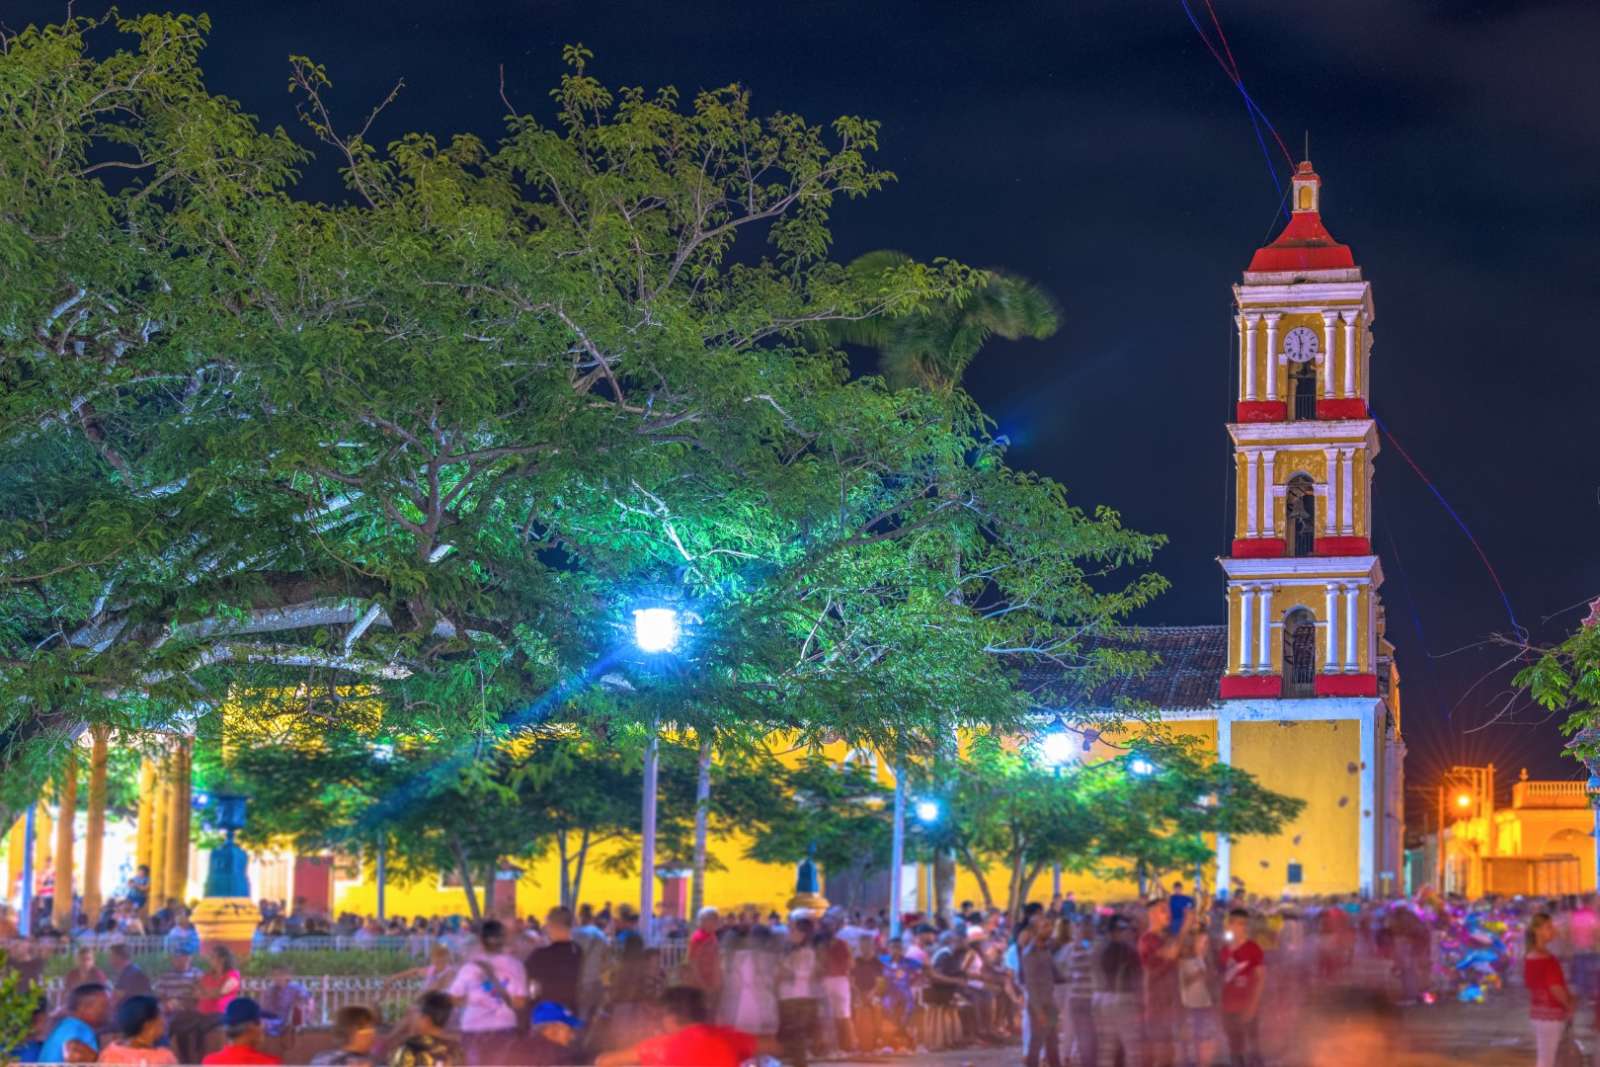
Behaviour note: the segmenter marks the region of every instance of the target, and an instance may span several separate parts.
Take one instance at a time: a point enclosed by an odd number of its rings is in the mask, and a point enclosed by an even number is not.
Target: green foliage
[[[39,998],[37,994],[22,987],[22,975],[9,967],[6,950],[0,949],[0,1058],[19,1045],[31,1035],[32,1021]]]
[[[746,855],[761,862],[793,864],[812,854],[826,871],[859,870],[863,875],[887,868],[890,861],[892,828],[892,792],[879,785],[868,767],[855,763],[838,765],[812,755],[793,768],[775,767],[767,782],[776,787],[777,799],[743,826],[754,836]]]
[[[1600,627],[1594,620],[1600,617],[1600,611],[1591,603],[1591,615],[1577,630],[1557,646],[1531,653],[1531,660],[1515,676],[1513,684],[1530,695],[1537,704],[1552,712],[1566,712],[1561,729],[1571,736],[1600,726]],[[1600,745],[1589,737],[1577,738],[1569,753],[1582,760],[1600,759]]]
[[[402,790],[452,819],[441,826],[399,822],[389,844],[401,876],[447,854],[466,867],[553,846],[586,828],[531,832],[480,816],[486,811],[549,810],[546,781],[511,781],[503,754],[526,732],[577,730],[576,744],[636,743],[648,724],[714,729],[733,750],[774,728],[915,757],[958,726],[1018,728],[1032,709],[1014,683],[1019,659],[1042,656],[1089,673],[1119,665],[1083,643],[1161,591],[1146,566],[1161,540],[1123,529],[1114,511],[1074,507],[1059,484],[1007,468],[1004,443],[954,380],[946,389],[890,391],[879,378],[851,379],[841,354],[815,344],[827,324],[943,320],[952,354],[986,337],[1053,329],[1053,314],[1000,277],[941,260],[850,268],[829,259],[833,205],[880,191],[893,176],[875,165],[878,124],[849,115],[821,125],[787,112],[760,113],[737,85],[694,94],[603,86],[576,45],[545,115],[511,115],[497,143],[417,131],[380,147],[336,115],[330,72],[302,57],[288,68],[305,129],[268,131],[203,84],[204,18],[109,16],[5,35],[0,58],[0,560],[0,785],[9,804],[29,797],[86,722],[139,730],[184,728],[225,703],[247,714],[289,693],[300,733],[327,733],[324,751],[297,754],[280,787],[258,775],[256,816],[318,798],[284,830],[309,840],[369,834],[368,809]],[[672,600],[694,618],[676,670],[657,670],[627,645],[628,610],[642,596]],[[299,170],[320,154],[342,166],[348,198],[318,203],[298,190]],[[399,758],[376,768],[351,733],[375,703]]]
[[[303,950],[290,948],[282,952],[255,951],[241,964],[241,972],[245,977],[270,978],[273,969],[279,966],[289,967],[297,978],[304,980],[325,975],[351,977],[386,977],[418,966],[418,959],[402,951],[386,950]]]
[[[591,862],[613,871],[636,871],[640,811],[642,734],[623,735],[606,744],[566,727],[521,733],[497,748],[464,759],[442,754],[423,741],[403,742],[379,753],[367,738],[335,732],[311,747],[242,747],[231,763],[237,782],[253,798],[250,825],[242,840],[259,844],[287,836],[302,850],[335,849],[369,859],[379,845],[387,849],[388,876],[402,884],[463,869],[482,891],[485,875],[503,862],[527,863],[555,852],[560,860],[561,899],[573,905],[581,896],[584,873]],[[770,785],[775,760],[731,753],[716,769],[710,819],[714,831],[749,825],[778,811],[783,795]],[[661,864],[689,865],[694,808],[695,748],[667,739],[660,745],[658,855]]]
[[[828,324],[823,332],[833,341],[867,346],[878,351],[880,372],[892,387],[948,392],[959,386],[966,370],[989,338],[995,335],[1009,340],[1048,338],[1056,333],[1061,315],[1052,297],[1042,288],[1028,280],[1000,270],[989,270],[972,291],[905,315],[839,321]],[[859,257],[848,266],[851,272],[868,280],[902,268],[913,262],[905,254],[879,250]]]
[[[1212,860],[1209,840],[1219,833],[1239,836],[1276,833],[1304,808],[1304,801],[1266,790],[1247,772],[1216,761],[1191,739],[1174,739],[1154,727],[1144,732],[1126,756],[1054,770],[1043,765],[1034,752],[991,734],[976,738],[960,762],[941,766],[940,779],[926,786],[945,801],[946,814],[926,836],[932,847],[952,847],[978,881],[986,902],[1005,901],[1012,910],[1021,906],[1038,874],[1052,865],[1112,877],[1157,877],[1171,871],[1190,871]],[[988,882],[987,872],[998,866],[1010,876],[1002,898]],[[1149,762],[1155,770],[1146,776],[1132,773],[1128,766],[1135,758]]]

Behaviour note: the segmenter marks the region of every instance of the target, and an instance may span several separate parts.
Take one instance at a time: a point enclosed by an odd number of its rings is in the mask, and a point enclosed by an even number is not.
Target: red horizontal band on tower
[[[1314,680],[1314,691],[1317,696],[1362,697],[1376,697],[1378,692],[1378,680],[1376,674],[1318,674]]]
[[[1313,552],[1319,556],[1362,556],[1371,554],[1370,538],[1359,536],[1340,536],[1338,537],[1318,537],[1314,539]]]
[[[1282,538],[1249,538],[1233,540],[1231,554],[1233,558],[1275,558],[1284,557],[1287,553],[1286,541]]]
[[[1220,684],[1220,698],[1225,699],[1256,698],[1267,698],[1276,699],[1282,695],[1282,676],[1277,674],[1235,675],[1223,675]]]
[[[1359,397],[1344,397],[1342,398],[1317,398],[1316,411],[1318,420],[1343,419],[1364,419],[1369,416],[1365,400]]]
[[[1281,401],[1246,400],[1237,403],[1237,421],[1241,423],[1262,422],[1280,422],[1287,421],[1287,402]]]

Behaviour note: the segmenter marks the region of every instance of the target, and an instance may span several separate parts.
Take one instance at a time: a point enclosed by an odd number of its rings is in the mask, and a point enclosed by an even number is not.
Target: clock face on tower
[[[1319,340],[1317,334],[1309,328],[1303,326],[1295,328],[1288,332],[1284,339],[1284,353],[1288,359],[1296,363],[1305,363],[1315,358],[1319,351]]]

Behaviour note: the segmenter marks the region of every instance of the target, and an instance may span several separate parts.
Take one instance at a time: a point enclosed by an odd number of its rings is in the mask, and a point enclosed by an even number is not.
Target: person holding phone
[[[528,997],[528,983],[523,962],[507,952],[505,928],[500,921],[491,919],[482,923],[479,936],[480,946],[459,969],[449,989],[449,994],[461,1010],[460,1021],[463,1049],[467,1062],[478,1064],[503,1064],[517,1062],[516,1050],[519,1022]]]
[[[1233,1067],[1259,1067],[1261,1061],[1259,1013],[1265,978],[1265,954],[1250,934],[1250,913],[1244,909],[1232,909],[1228,915],[1225,931],[1225,945],[1219,955],[1222,988],[1221,1017]]]

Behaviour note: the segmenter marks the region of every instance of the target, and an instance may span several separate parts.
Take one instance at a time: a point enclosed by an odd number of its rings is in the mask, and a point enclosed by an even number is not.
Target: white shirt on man
[[[502,953],[490,956],[479,953],[467,960],[458,971],[448,991],[452,997],[465,998],[460,1017],[460,1030],[465,1033],[484,1033],[515,1029],[518,1022],[516,1013],[495,988],[491,977],[498,980],[509,998],[525,998],[528,994],[528,980],[523,962],[508,954]]]

